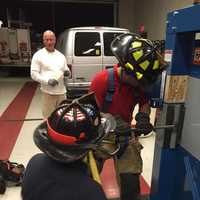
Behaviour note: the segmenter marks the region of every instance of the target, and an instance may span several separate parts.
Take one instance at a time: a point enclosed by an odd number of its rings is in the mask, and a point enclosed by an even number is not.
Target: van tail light
[[[68,78],[72,78],[72,65],[71,64],[67,64],[68,67],[71,73],[71,76]]]

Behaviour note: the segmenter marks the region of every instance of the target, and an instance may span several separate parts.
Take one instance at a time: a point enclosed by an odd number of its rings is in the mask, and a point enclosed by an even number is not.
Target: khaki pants
[[[44,118],[47,119],[51,114],[58,106],[64,99],[65,101],[65,94],[59,95],[53,95],[45,93],[42,93],[42,113]]]

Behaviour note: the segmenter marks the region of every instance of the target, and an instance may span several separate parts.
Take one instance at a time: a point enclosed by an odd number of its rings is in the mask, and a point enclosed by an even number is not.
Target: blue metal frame
[[[177,144],[176,148],[164,147],[165,137],[160,137],[159,135],[156,139],[154,159],[153,168],[152,181],[152,185],[150,199],[153,200],[200,200],[200,161],[195,158],[188,152],[179,144]],[[169,13],[167,19],[166,40],[165,49],[170,50],[173,52],[169,67],[167,71],[167,75],[188,75],[200,79],[200,66],[192,64],[192,53],[195,46],[195,33],[200,31],[200,4],[189,7],[173,11]],[[156,134],[160,134],[159,132]]]
[[[167,26],[167,34],[175,34],[183,32],[196,32],[200,31],[199,23],[200,15],[200,4],[199,4],[189,7],[173,11],[168,14],[167,21],[168,21]]]
[[[161,169],[159,178],[158,183],[158,191],[151,192],[150,199],[153,200],[200,200],[200,162],[188,152],[180,146],[175,149],[162,149],[160,164],[160,169]]]
[[[193,51],[195,34],[196,32],[200,32],[200,21],[197,19],[200,19],[200,4],[199,4],[186,8],[174,11],[169,13],[167,18],[166,41],[166,47],[164,48],[172,50],[174,54],[173,55],[172,60],[168,69],[168,73],[170,74],[177,75],[190,75],[194,77],[200,78],[199,67],[192,64],[192,56],[191,52]],[[187,67],[190,66],[190,68]]]

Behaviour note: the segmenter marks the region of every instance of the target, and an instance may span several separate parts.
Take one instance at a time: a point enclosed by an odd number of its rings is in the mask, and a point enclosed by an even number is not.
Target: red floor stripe
[[[113,159],[108,159],[110,160],[106,160],[101,174],[102,186],[106,195],[108,199],[111,199],[118,198],[120,194],[118,184],[116,178],[116,174],[114,166],[114,162]]]
[[[8,159],[16,142],[19,133],[23,124],[23,121],[4,121],[7,119],[24,119],[26,115],[31,102],[34,95],[37,87],[37,83],[33,82],[27,82],[20,91],[2,115],[1,114],[0,121],[0,159]]]
[[[142,195],[146,195],[150,194],[150,187],[143,177],[144,176],[140,176],[140,181],[141,193]]]
[[[118,184],[116,178],[116,174],[114,166],[114,162],[113,159],[110,159],[105,162],[101,175],[102,185],[105,193],[108,199],[112,199],[119,198],[120,194],[120,192]],[[146,195],[150,194],[150,188],[149,186],[142,176],[140,176],[141,196],[142,195]]]

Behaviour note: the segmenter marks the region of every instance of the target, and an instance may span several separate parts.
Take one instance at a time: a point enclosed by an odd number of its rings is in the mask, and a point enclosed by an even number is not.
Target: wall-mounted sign
[[[196,47],[194,50],[193,64],[195,64],[200,65],[200,47]]]
[[[164,60],[167,62],[171,62],[172,60],[173,50],[169,49],[166,49],[164,53]]]

